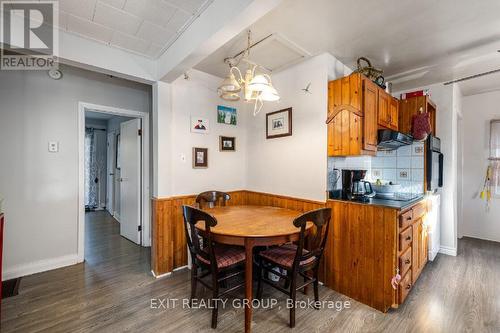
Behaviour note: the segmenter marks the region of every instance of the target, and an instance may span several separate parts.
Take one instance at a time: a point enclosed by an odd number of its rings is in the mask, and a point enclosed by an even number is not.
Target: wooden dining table
[[[245,332],[251,332],[252,308],[251,304],[253,299],[253,249],[257,246],[265,246],[278,245],[298,240],[300,229],[293,225],[293,220],[303,212],[283,208],[264,206],[226,206],[224,207],[206,208],[205,211],[213,216],[217,219],[217,225],[211,228],[212,237],[213,241],[223,244],[244,246],[246,255],[245,272],[245,298],[247,301],[245,308]],[[313,225],[308,222],[307,229],[308,231]],[[204,225],[200,223],[198,226],[203,231]]]

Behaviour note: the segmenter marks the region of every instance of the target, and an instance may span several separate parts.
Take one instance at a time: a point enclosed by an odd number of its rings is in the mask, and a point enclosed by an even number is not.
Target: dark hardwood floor
[[[3,300],[1,331],[6,332],[172,332],[214,332],[210,327],[211,309],[184,309],[180,306],[174,309],[151,309],[151,299],[182,299],[190,296],[189,270],[180,270],[165,278],[155,280],[150,274],[150,252],[119,236],[119,225],[105,211],[86,214],[87,231],[85,263],[22,278],[19,296]],[[439,255],[435,261],[428,264],[405,304],[398,309],[383,314],[324,287],[320,289],[320,300],[350,301],[352,307],[339,311],[332,309],[297,309],[297,325],[293,332],[500,332],[500,243],[465,238],[459,241],[459,257]],[[272,297],[277,299],[281,308],[254,310],[253,332],[289,332],[288,315],[283,294],[264,288],[264,297]],[[219,311],[218,332],[242,332],[244,311],[230,306]],[[299,300],[312,299],[312,289],[308,296],[298,293]],[[199,296],[208,297],[208,293],[199,286]],[[243,296],[237,290],[235,297]]]

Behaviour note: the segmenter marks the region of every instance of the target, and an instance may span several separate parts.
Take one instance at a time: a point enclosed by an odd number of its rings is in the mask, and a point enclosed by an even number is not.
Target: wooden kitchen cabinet
[[[365,77],[362,82],[362,90],[363,112],[364,116],[363,123],[363,150],[377,152],[378,136],[378,88],[375,83]]]
[[[425,112],[429,112],[430,116],[431,128],[433,135],[436,135],[436,106],[431,100],[429,96],[419,96],[401,100],[399,100],[399,121],[398,119],[399,127],[399,131],[407,134],[411,134],[412,130],[412,122],[413,116],[419,112],[420,108]]]
[[[397,131],[399,126],[398,124],[399,122],[399,101],[395,98],[391,96],[389,100],[389,120],[388,127],[392,129]]]
[[[328,116],[340,110],[338,109],[348,109],[362,115],[361,100],[361,74],[356,73],[348,76],[329,82],[328,89]]]
[[[365,77],[358,73],[349,76],[328,82],[328,115],[327,119],[328,129],[328,156],[349,156],[367,154],[374,155],[377,149],[378,136],[377,131],[378,127],[377,122],[378,107],[377,103],[378,97],[378,89],[376,85]]]
[[[385,93],[382,89],[378,88],[378,123],[379,125],[384,127],[388,127],[390,122],[389,119],[390,114],[389,109],[389,95]]]
[[[359,115],[347,110],[342,110],[332,119],[328,125],[328,156],[336,156],[359,155],[361,152],[361,135],[362,137],[361,128],[362,130],[361,118]]]
[[[427,262],[427,235],[424,223],[427,206],[426,199],[402,210],[376,205],[338,200],[328,200],[326,206],[332,208],[332,217],[325,249],[322,273],[321,278],[325,285],[337,291],[383,312],[387,312],[390,307],[396,308],[404,302]],[[391,284],[391,279],[399,271],[402,279],[395,290]]]
[[[378,87],[378,125],[382,127],[391,129],[398,130],[398,121],[399,123],[398,114],[399,107],[398,100],[393,97],[382,89]]]

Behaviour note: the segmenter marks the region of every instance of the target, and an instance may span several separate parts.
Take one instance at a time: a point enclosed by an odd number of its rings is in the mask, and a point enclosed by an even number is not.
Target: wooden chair
[[[324,208],[308,212],[296,218],[293,222],[294,226],[300,229],[300,237],[297,245],[291,244],[287,244],[262,251],[257,255],[258,267],[258,285],[257,298],[261,300],[263,288],[262,282],[266,283],[288,295],[294,303],[290,309],[290,320],[289,324],[291,328],[295,327],[295,312],[296,292],[304,288],[312,283],[314,287],[314,293],[315,301],[319,301],[318,288],[318,274],[320,261],[325,247],[331,215],[331,208]],[[309,236],[308,242],[309,246],[309,250],[304,249],[307,222],[312,222],[315,226],[315,233]],[[272,281],[267,277],[268,273],[272,273],[279,276],[285,283],[283,287],[277,282]],[[274,267],[279,267],[287,271],[286,275],[273,270]],[[304,283],[298,286],[298,279],[299,275],[303,277]]]
[[[197,281],[212,291],[212,300],[217,299],[239,288],[244,286],[244,282],[227,289],[223,292],[219,294],[219,288],[229,279],[244,273],[244,269],[238,266],[244,267],[245,259],[245,252],[244,248],[236,246],[218,246],[213,242],[210,228],[217,225],[217,220],[212,216],[196,208],[184,205],[183,210],[184,221],[186,238],[192,261],[191,280],[191,301],[195,298],[196,294]],[[215,329],[217,326],[218,306],[217,301],[213,302],[211,327]],[[204,247],[201,246],[200,239],[200,234],[196,226],[197,223],[204,223],[204,236],[206,240]],[[211,274],[211,283],[208,283],[202,279]],[[198,268],[204,268],[207,270],[198,275]]]
[[[210,209],[217,205],[224,206],[227,204],[225,203],[231,199],[230,195],[224,192],[216,191],[205,191],[207,192],[200,193],[196,198],[196,202],[199,206],[199,208],[203,208],[203,207],[206,203]]]

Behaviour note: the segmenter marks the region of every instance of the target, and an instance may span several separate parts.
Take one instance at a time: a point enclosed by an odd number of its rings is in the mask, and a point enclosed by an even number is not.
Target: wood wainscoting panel
[[[170,272],[176,268],[187,265],[187,247],[184,230],[182,210],[182,205],[194,205],[195,201],[196,195],[186,195],[167,198],[153,198],[152,203],[153,221],[152,248],[151,252],[152,258],[152,268],[156,276]],[[291,209],[303,212],[324,207],[324,203],[315,201],[265,193],[242,190],[229,192],[231,198],[226,205],[258,205],[271,206]]]

